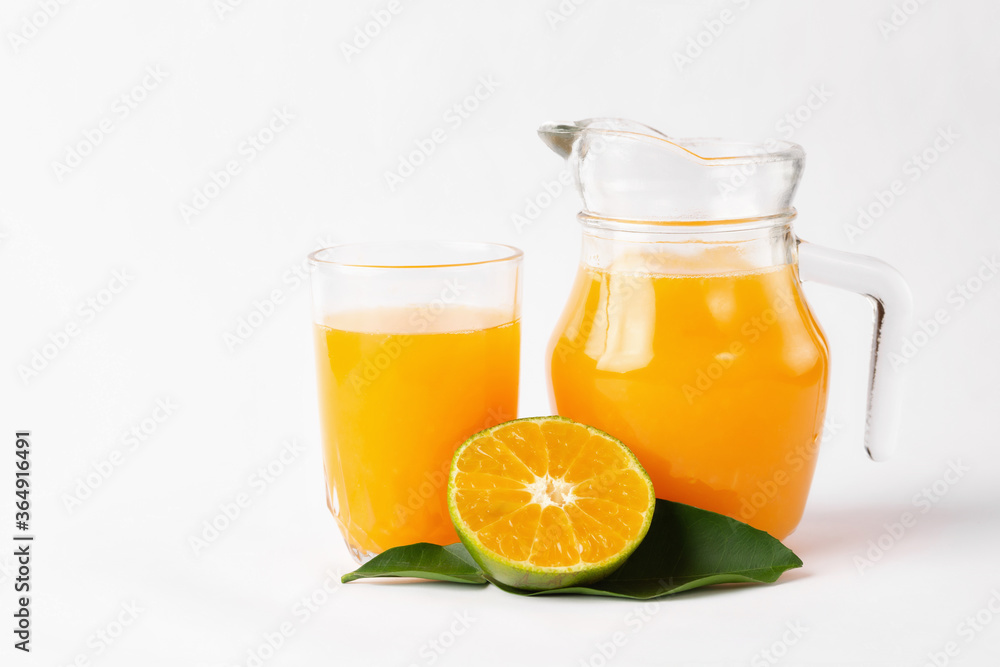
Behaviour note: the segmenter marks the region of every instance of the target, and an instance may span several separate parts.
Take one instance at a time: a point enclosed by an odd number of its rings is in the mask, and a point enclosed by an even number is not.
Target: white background
[[[0,304],[3,314],[0,369],[0,540],[12,533],[13,432],[27,427],[33,435],[33,653],[12,650],[12,557],[0,547],[0,661],[5,665],[243,665],[286,622],[293,631],[266,665],[676,664],[717,665],[773,664],[760,651],[773,650],[783,664],[921,665],[955,642],[948,664],[993,665],[1000,650],[1000,618],[982,611],[979,631],[962,624],[1000,594],[1000,459],[997,433],[1000,279],[987,280],[959,309],[954,291],[1000,251],[994,194],[999,173],[997,3],[986,0],[910,0],[898,30],[884,32],[894,10],[890,1],[563,2],[499,2],[408,1],[358,54],[342,50],[387,2],[246,1],[66,2],[45,17],[37,0],[7,0],[0,11]],[[579,240],[574,192],[538,199],[563,166],[534,135],[541,121],[610,115],[638,119],[675,136],[790,137],[808,151],[796,231],[809,240],[880,257],[901,269],[913,287],[918,318],[948,317],[913,358],[900,455],[884,465],[866,461],[861,443],[870,310],[863,298],[815,286],[806,288],[832,348],[831,434],[824,446],[809,506],[799,530],[786,541],[806,562],[775,586],[695,592],[650,606],[609,599],[522,599],[491,589],[430,584],[330,584],[353,566],[324,504],[306,285],[294,274],[316,245],[375,238],[456,238],[510,242],[526,250],[521,416],[546,414],[543,350],[575,271]],[[392,192],[384,176],[439,126],[446,140]],[[242,492],[252,503],[206,548],[195,554],[189,540]],[[246,341],[231,349],[224,338],[276,289],[283,300]],[[864,233],[849,238],[850,225],[898,178],[904,189]],[[231,159],[241,171],[194,216],[181,213]],[[908,162],[948,129],[958,138],[915,180]],[[276,109],[295,117],[251,161],[245,140],[268,126]],[[70,325],[80,330],[30,378],[19,369]],[[496,81],[496,89],[457,125],[444,115],[476,91],[480,79]],[[263,490],[252,479],[293,439],[301,450]],[[162,398],[179,406],[132,450],[122,434],[146,426]],[[97,632],[116,632],[122,605],[138,605],[138,617],[107,645]],[[547,203],[528,225],[514,225],[529,199]],[[936,482],[941,493],[924,513],[913,497]],[[917,524],[895,538],[886,529],[908,511]],[[88,477],[98,486],[80,504],[66,504]],[[449,635],[456,613],[474,618],[460,635]],[[117,270],[129,276],[119,293],[104,292]],[[943,481],[953,462],[969,468],[953,485]],[[324,602],[303,615],[300,600],[313,595]],[[119,450],[110,477],[92,476]],[[612,658],[601,656],[618,631],[624,633]],[[54,165],[87,151],[69,172]],[[101,313],[91,314],[86,299],[104,299]],[[808,629],[799,638],[786,631],[788,622]]]

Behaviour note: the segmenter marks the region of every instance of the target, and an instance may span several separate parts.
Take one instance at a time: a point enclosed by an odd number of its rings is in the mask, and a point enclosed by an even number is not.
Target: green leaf
[[[604,579],[592,585],[540,591],[527,591],[492,582],[506,592],[522,595],[578,594],[641,599],[649,599],[710,585],[732,583],[772,583],[787,569],[802,567],[802,561],[778,540],[762,531],[720,514],[658,498],[649,532],[638,548],[619,569]],[[460,543],[443,547],[422,543],[388,550],[354,572],[343,576],[344,582],[367,577],[390,576],[416,577],[464,583],[485,583],[487,579]]]
[[[382,577],[411,577],[469,584],[483,584],[488,583],[481,571],[462,544],[458,543],[446,546],[424,543],[418,543],[389,549],[352,572],[342,576],[343,583],[363,578]]]
[[[529,592],[494,583],[507,592],[525,595],[578,594],[648,599],[710,585],[728,583],[773,583],[786,570],[801,567],[803,563],[793,552],[767,533],[723,515],[674,502],[657,499],[651,526],[643,542],[621,567],[603,580],[588,586]]]

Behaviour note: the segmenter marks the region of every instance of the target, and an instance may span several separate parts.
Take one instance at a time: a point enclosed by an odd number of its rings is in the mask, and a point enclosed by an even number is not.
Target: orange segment
[[[599,562],[614,553],[621,550],[625,543],[626,535],[615,530],[611,531],[607,530],[608,524],[602,522],[575,505],[567,507],[567,514],[571,521],[575,534],[579,536],[580,552],[581,558],[588,562]]]
[[[485,436],[477,445],[477,456],[454,461],[460,471],[467,472],[482,472],[525,482],[530,482],[534,480],[535,476],[506,446],[490,436]]]
[[[553,477],[562,477],[581,452],[584,444],[590,439],[590,432],[585,429],[579,429],[574,422],[552,421],[542,423],[541,429],[545,438],[549,453],[549,468],[548,473]]]
[[[485,547],[497,553],[501,553],[514,560],[525,560],[530,556],[539,521],[541,509],[537,504],[526,504],[513,513],[499,520],[488,525],[476,534]]]
[[[550,505],[545,507],[542,511],[532,550],[529,558],[532,563],[542,567],[565,567],[574,565],[581,560],[580,551],[575,535],[566,511],[560,507]]]
[[[474,530],[479,530],[523,508],[531,502],[531,494],[525,491],[502,489],[464,489],[457,492],[457,502],[465,508],[464,517],[469,526]]]
[[[631,535],[640,530],[645,517],[640,511],[632,510],[612,501],[589,498],[579,498],[575,504],[577,508],[602,525],[610,528],[623,537]]]
[[[449,483],[449,510],[460,538],[488,575],[503,583],[529,589],[553,588],[597,580],[617,568],[641,541],[649,527],[655,503],[652,483],[634,456],[621,442],[594,428],[559,417],[520,419],[485,430],[469,439],[454,455]]]
[[[641,494],[645,485],[645,480],[635,471],[628,470],[624,471],[606,471],[575,485],[575,493],[579,498],[598,499],[614,502],[626,507],[641,511],[646,507]]]
[[[525,482],[507,477],[488,473],[474,472],[460,472],[457,473],[456,480],[458,488],[485,489],[502,489],[521,490],[525,489]]]
[[[492,437],[507,447],[535,476],[544,475],[548,468],[548,451],[541,430],[537,424],[531,423],[508,422],[500,425],[492,432]]]
[[[587,442],[582,453],[571,465],[565,475],[567,479],[573,482],[580,482],[631,468],[632,464],[630,451],[608,447],[601,437],[594,435]]]

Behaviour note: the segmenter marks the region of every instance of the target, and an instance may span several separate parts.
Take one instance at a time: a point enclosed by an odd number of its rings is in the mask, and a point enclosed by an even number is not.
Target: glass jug
[[[802,293],[800,279],[813,280],[864,294],[873,301],[875,316],[865,444],[872,460],[884,460],[894,448],[898,427],[901,377],[888,358],[908,333],[913,301],[900,274],[879,260],[804,243],[792,233],[796,210],[790,205],[805,163],[802,147],[788,142],[739,143],[710,139],[677,140],[639,123],[614,118],[542,125],[538,134],[554,151],[568,159],[582,198],[583,251],[575,285],[548,347],[550,401],[559,414],[603,429],[630,446],[652,478],[657,496],[724,513],[783,539],[798,525],[810,486],[823,427],[829,372],[828,344]]]

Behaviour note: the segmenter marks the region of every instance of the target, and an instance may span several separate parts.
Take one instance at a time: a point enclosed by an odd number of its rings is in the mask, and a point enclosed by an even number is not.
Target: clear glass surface
[[[391,547],[418,542],[449,544],[458,540],[447,513],[446,492],[448,471],[453,450],[475,432],[516,417],[520,336],[521,251],[513,247],[482,243],[427,242],[353,243],[321,250],[310,255],[319,405],[328,505],[354,557],[361,562]]]
[[[880,350],[900,344],[910,317],[909,292],[899,274],[879,260],[804,244],[792,234],[793,199],[804,166],[805,152],[795,144],[774,141],[763,144],[706,139],[676,139],[631,120],[601,118],[569,123],[547,123],[539,129],[540,138],[570,163],[583,203],[583,253],[577,279],[548,349],[550,396],[555,411],[611,432],[633,449],[653,479],[658,495],[727,514],[782,537],[794,530],[804,510],[823,428],[829,361],[826,341],[801,292],[800,267],[812,278],[864,294],[876,303],[866,444],[872,458],[883,459],[895,444],[902,381]]]

